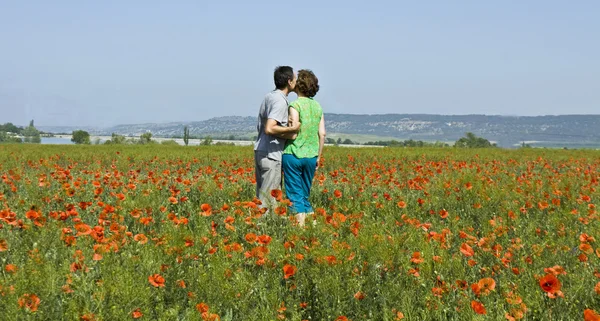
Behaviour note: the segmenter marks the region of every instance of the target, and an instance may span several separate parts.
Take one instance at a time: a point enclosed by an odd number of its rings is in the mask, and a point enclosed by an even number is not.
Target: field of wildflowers
[[[199,148],[166,146],[7,146],[0,148],[0,320],[482,320],[600,320],[600,238],[599,210],[600,152],[594,151],[537,150],[373,149],[325,148],[323,166],[316,174],[312,197],[316,211],[304,228],[297,227],[279,190],[272,192],[281,202],[265,216],[254,198],[253,152],[248,147],[210,146]]]

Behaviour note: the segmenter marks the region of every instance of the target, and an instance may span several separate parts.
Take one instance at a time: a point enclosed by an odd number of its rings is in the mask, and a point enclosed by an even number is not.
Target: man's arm
[[[298,132],[300,125],[299,123],[295,123],[290,127],[286,127],[279,125],[279,122],[274,119],[268,118],[265,127],[265,133],[268,135],[289,139],[286,137],[290,137]]]
[[[316,167],[318,168],[319,167],[319,163],[321,159],[323,147],[325,142],[326,131],[325,128],[324,115],[322,115],[319,125],[318,136],[319,134],[319,149],[318,154],[317,163]]]
[[[269,112],[267,121],[265,125],[265,133],[268,135],[274,136],[282,138],[286,138],[285,136],[298,132],[300,125],[299,123],[292,123],[287,127],[279,125],[288,120],[288,109],[287,102],[282,99],[282,100],[275,102]]]

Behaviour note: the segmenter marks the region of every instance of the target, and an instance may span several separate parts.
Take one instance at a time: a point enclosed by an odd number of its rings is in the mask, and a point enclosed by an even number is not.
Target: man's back
[[[286,97],[281,90],[274,90],[266,95],[261,105],[258,116],[257,125],[258,135],[253,150],[267,153],[267,158],[280,161],[281,159],[286,140],[282,138],[278,138],[265,133],[265,126],[268,119],[273,119],[278,122],[280,126],[287,126],[288,118],[288,102]]]

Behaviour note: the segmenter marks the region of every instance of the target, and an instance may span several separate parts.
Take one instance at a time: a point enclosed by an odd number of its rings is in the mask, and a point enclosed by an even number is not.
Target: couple
[[[295,216],[300,226],[304,226],[306,215],[314,212],[309,200],[310,190],[315,172],[318,167],[325,139],[325,126],[322,109],[319,103],[313,99],[319,90],[318,79],[311,70],[300,70],[296,76],[292,68],[288,66],[280,66],[275,69],[274,80],[276,89],[266,95],[260,108],[258,118],[258,136],[254,146],[255,156],[256,195],[261,201],[263,207],[272,207],[275,201],[271,194],[271,190],[280,190],[282,181],[282,170],[285,180],[285,190],[287,198],[292,202],[290,209]],[[296,92],[298,99],[289,104],[287,95],[291,92]]]

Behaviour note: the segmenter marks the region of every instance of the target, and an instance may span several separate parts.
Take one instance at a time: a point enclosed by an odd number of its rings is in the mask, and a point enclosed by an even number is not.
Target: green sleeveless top
[[[319,126],[323,113],[321,106],[318,102],[311,98],[301,97],[291,103],[290,107],[298,111],[301,125],[296,139],[292,140],[287,140],[283,154],[292,154],[299,158],[312,158],[318,156],[319,148],[319,138],[318,134]]]

